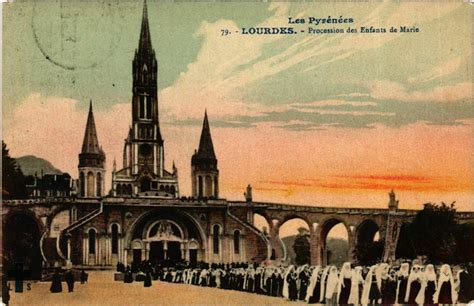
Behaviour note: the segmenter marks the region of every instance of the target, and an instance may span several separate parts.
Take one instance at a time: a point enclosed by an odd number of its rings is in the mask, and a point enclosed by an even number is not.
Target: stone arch
[[[116,191],[117,195],[122,195],[123,191],[122,190],[122,184],[117,184],[117,188]]]
[[[139,226],[145,226],[148,220],[152,218],[157,217],[174,216],[176,219],[181,217],[189,221],[197,230],[196,232],[201,241],[199,242],[203,249],[207,248],[206,238],[207,236],[204,230],[196,219],[190,214],[186,212],[182,211],[161,209],[156,209],[145,212],[136,218],[130,226],[128,230],[125,234],[124,242],[126,246],[133,244],[132,243],[134,233],[141,227]]]
[[[319,251],[320,260],[323,265],[327,265],[329,261],[328,255],[329,257],[327,246],[327,238],[329,233],[333,228],[339,224],[342,224],[347,234],[347,249],[345,252],[346,257],[341,260],[344,261],[349,261],[351,258],[350,250],[351,240],[351,230],[347,223],[342,219],[335,217],[331,217],[326,219],[319,223],[317,232],[317,236],[319,243],[320,248]]]
[[[308,235],[308,249],[305,251],[310,253],[307,259],[307,263],[309,263],[311,258],[311,249],[310,245],[309,236],[311,232],[311,228],[309,220],[304,215],[292,214],[288,214],[279,220],[277,224],[278,234],[278,238],[282,247],[282,251],[278,256],[289,263],[295,263],[296,255],[291,242],[294,239],[286,238],[292,236],[295,238],[300,235]],[[300,256],[301,259],[305,256]]]
[[[40,220],[36,217],[34,213],[28,210],[12,210],[4,216],[2,221],[3,245],[3,271],[13,271],[19,263],[18,268],[24,270],[31,270],[31,279],[39,279],[41,278],[44,255],[40,247],[42,236],[44,232],[44,226]]]
[[[265,234],[269,234],[270,232],[271,220],[269,220],[267,215],[263,213],[257,212],[253,214],[253,225],[263,233]]]
[[[176,193],[176,189],[174,185],[173,184],[170,188],[170,192],[172,196],[173,194],[173,197]]]
[[[357,261],[362,264],[371,264],[375,263],[379,261],[383,254],[383,242],[380,236],[380,228],[378,224],[374,220],[370,219],[365,219],[360,222],[357,226],[355,230],[354,252],[354,256]],[[379,240],[375,241],[377,233],[379,234]]]

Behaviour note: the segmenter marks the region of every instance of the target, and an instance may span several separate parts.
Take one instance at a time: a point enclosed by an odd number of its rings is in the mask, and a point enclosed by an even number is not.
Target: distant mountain
[[[346,262],[346,257],[348,245],[347,241],[343,239],[333,238],[329,238],[327,241],[327,246],[329,258],[329,263],[334,264],[340,267],[345,260]],[[289,261],[294,264],[295,254],[293,246],[296,236],[289,236],[281,238],[286,247],[288,255]]]
[[[35,172],[40,176],[42,169],[44,174],[62,174],[63,172],[55,167],[48,161],[44,159],[32,155],[29,155],[16,158],[15,159],[18,165],[20,166],[23,173],[26,176],[35,174]]]

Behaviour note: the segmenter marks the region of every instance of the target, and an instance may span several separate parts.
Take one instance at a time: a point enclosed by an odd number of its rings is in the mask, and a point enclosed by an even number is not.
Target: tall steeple
[[[152,50],[151,38],[149,28],[148,15],[147,4],[146,0],[144,0],[142,19],[140,36],[138,52],[147,52],[151,50]]]
[[[82,148],[81,152],[79,155],[79,163],[78,167],[79,173],[79,190],[78,197],[100,197],[104,195],[104,184],[105,164],[106,156],[99,144],[94,118],[92,105],[92,101],[90,101],[89,109]]]
[[[86,126],[81,152],[84,153],[92,153],[99,154],[101,150],[100,149],[97,135],[93,112],[92,103],[90,99],[90,104],[88,116]]]
[[[214,151],[213,144],[210,132],[209,121],[208,123],[207,109],[205,112],[203,123],[202,131],[200,139],[199,147],[197,153],[197,158],[201,159],[216,160],[215,152]]]
[[[219,194],[218,181],[219,171],[217,166],[218,162],[215,154],[211,136],[207,112],[205,111],[202,130],[198,149],[195,152],[191,159],[192,193],[194,197],[205,197],[218,198]]]

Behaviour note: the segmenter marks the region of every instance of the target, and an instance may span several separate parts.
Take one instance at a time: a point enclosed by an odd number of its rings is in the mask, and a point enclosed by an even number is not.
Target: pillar
[[[275,250],[275,258],[278,259],[283,259],[284,256],[280,241],[279,240],[279,226],[277,222],[277,224],[273,224],[273,222],[269,222],[269,231],[271,248]]]

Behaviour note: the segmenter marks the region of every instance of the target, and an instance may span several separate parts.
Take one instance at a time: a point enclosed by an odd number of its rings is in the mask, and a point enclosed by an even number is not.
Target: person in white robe
[[[327,277],[326,286],[326,291],[325,295],[326,301],[326,305],[337,305],[337,296],[338,292],[337,291],[339,283],[339,280],[337,268],[335,266],[331,266],[329,270],[329,273]]]
[[[444,264],[441,268],[439,278],[438,277],[437,289],[433,297],[434,303],[443,305],[444,304],[455,304],[457,300],[456,287],[455,281],[452,274],[451,268],[448,264]]]
[[[416,303],[419,305],[427,304],[430,305],[434,304],[433,297],[436,290],[437,284],[437,278],[435,270],[433,264],[428,264],[425,268],[421,275],[421,281],[422,285],[420,290],[416,299]]]
[[[289,274],[294,272],[295,271],[295,267],[294,265],[290,265],[286,270],[283,276],[284,280],[283,285],[283,289],[282,294],[285,299],[289,300],[289,284],[287,280]]]
[[[309,302],[310,299],[313,295],[314,288],[315,288],[318,281],[319,272],[321,267],[319,265],[315,267],[314,267],[312,271],[305,299],[306,302]]]
[[[364,284],[364,279],[362,275],[362,267],[360,266],[356,266],[352,271],[351,292],[350,294],[348,303],[354,305],[359,305],[361,296],[360,296],[362,292],[359,290],[360,286]]]

